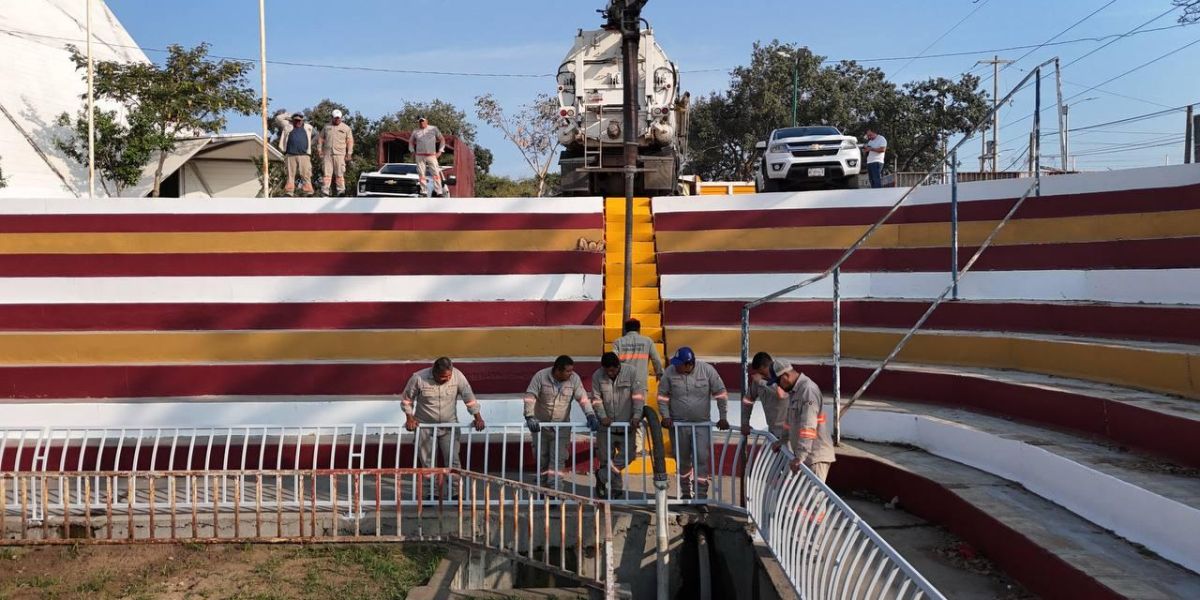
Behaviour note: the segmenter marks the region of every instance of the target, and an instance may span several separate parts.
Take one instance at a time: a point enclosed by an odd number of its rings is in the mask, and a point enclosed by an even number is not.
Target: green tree
[[[476,196],[482,198],[505,198],[551,196],[558,195],[560,175],[556,173],[549,173],[544,181],[544,186],[539,194],[539,180],[535,178],[516,179],[492,174],[484,174],[476,179]]]
[[[804,48],[775,42],[754,44],[749,65],[732,69],[729,89],[698,100],[693,106],[690,120],[687,170],[709,180],[750,180],[758,162],[754,144],[767,138],[771,131],[791,123],[793,68],[799,70],[801,100],[798,106],[798,123],[836,126],[849,135],[861,136],[869,125],[874,127],[889,139],[889,154],[899,158],[902,170],[927,168],[937,163],[938,142],[964,129],[987,113],[986,95],[976,90],[979,78],[968,75],[957,81],[942,78],[900,86],[888,81],[882,70],[850,62],[827,65],[824,58]]]
[[[1172,0],[1173,5],[1183,9],[1178,19],[1180,23],[1188,24],[1200,22],[1200,0]]]
[[[539,94],[530,102],[521,106],[515,114],[507,115],[491,93],[476,97],[476,115],[482,121],[500,130],[506,138],[515,145],[532,172],[537,184],[537,197],[547,195],[547,177],[559,145],[556,129],[559,106],[557,100],[547,94]]]
[[[0,170],[0,188],[6,187],[7,183],[7,182],[3,175],[3,172],[1,168]]]
[[[245,62],[230,60],[209,60],[209,44],[203,43],[190,49],[175,44],[168,46],[168,55],[163,64],[111,61],[95,62],[95,94],[97,99],[114,101],[124,107],[128,121],[146,126],[145,140],[152,150],[158,152],[152,195],[158,198],[167,154],[175,150],[179,138],[222,132],[230,112],[247,115],[257,112],[259,99],[248,85],[246,76],[253,65]],[[86,71],[88,59],[73,46],[67,46],[77,70]]]
[[[122,121],[115,111],[95,110],[95,167],[100,177],[101,186],[107,191],[110,182],[114,189],[113,195],[120,197],[124,190],[137,184],[141,179],[146,165],[150,162],[152,154],[151,142],[152,133],[144,123],[127,123]],[[62,113],[57,119],[57,125],[70,129],[69,137],[55,139],[54,144],[65,155],[85,167],[89,160],[87,140],[88,124],[86,113],[81,111],[73,120],[68,113]]]

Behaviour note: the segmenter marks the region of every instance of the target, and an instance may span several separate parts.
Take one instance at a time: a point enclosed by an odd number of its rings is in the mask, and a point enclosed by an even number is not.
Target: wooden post
[[[1184,157],[1183,164],[1189,164],[1193,162],[1193,150],[1195,134],[1195,118],[1193,112],[1193,105],[1189,105],[1186,109],[1185,142]]]
[[[265,13],[265,0],[259,0],[260,24],[260,63],[261,81],[263,137],[262,144],[262,192],[264,198],[270,198],[269,177],[269,125],[267,83]]]

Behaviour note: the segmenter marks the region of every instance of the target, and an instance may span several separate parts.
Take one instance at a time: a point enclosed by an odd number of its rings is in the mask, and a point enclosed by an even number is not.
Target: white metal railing
[[[776,438],[767,432],[754,431],[746,440],[745,498],[744,509],[758,527],[758,534],[771,549],[800,597],[809,600],[853,598],[866,599],[917,600],[923,598],[940,599],[944,597],[839,497],[805,466],[795,473],[788,467],[794,456],[787,448],[773,449]]]
[[[97,542],[112,538],[114,522],[135,529],[135,519],[170,521],[170,539],[202,536],[208,542],[298,536],[346,539],[329,533],[318,517],[340,523],[357,540],[364,528],[377,539],[385,515],[393,525],[409,514],[417,518],[412,535],[438,540],[420,516],[457,510],[460,531],[479,531],[476,539],[528,557],[527,528],[588,508],[595,519],[597,505],[654,505],[656,486],[649,465],[624,474],[624,497],[615,496],[612,484],[601,495],[594,484],[602,437],[608,448],[624,444],[629,463],[643,459],[645,448],[638,448],[638,430],[623,422],[594,433],[575,423],[542,423],[542,432],[530,433],[524,424],[497,424],[478,432],[464,424],[425,424],[410,432],[400,423],[304,427],[244,426],[127,429],[31,428],[0,429],[0,544],[62,541],[50,529],[85,524]],[[791,473],[789,451],[771,452],[772,435],[756,431],[747,436],[731,430],[716,430],[712,422],[675,422],[672,429],[675,470],[667,484],[670,504],[703,504],[746,513],[803,598],[914,598],[942,597],[839,498],[807,470]],[[696,479],[710,478],[707,497],[683,498],[685,467],[691,462]],[[553,469],[563,474],[553,487],[537,476]],[[300,530],[286,534],[282,528],[289,516],[300,519]],[[687,460],[686,446],[709,460]],[[455,452],[457,460],[446,460],[445,451]],[[608,527],[608,516],[592,525]],[[233,532],[218,533],[221,522]],[[398,524],[392,537],[405,535]],[[542,444],[550,446],[543,461]]]

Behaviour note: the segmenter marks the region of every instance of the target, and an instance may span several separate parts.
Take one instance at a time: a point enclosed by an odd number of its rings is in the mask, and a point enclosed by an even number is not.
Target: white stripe
[[[656,197],[652,204],[654,213],[697,212],[748,210],[758,211],[776,209],[806,209],[891,206],[908,188],[885,188],[881,189],[813,191],[806,192],[715,196]],[[1042,177],[1042,196],[1048,196],[1144,189],[1149,193],[1161,193],[1156,190],[1200,183],[1200,170],[1192,164]],[[959,184],[959,200],[965,202],[1019,197],[1033,182],[1028,178]],[[950,186],[925,186],[919,188],[904,202],[903,206],[950,202]]]
[[[0,304],[127,303],[284,303],[329,302],[567,300],[598,300],[602,298],[602,276],[598,274],[544,274],[538,275],[455,275],[284,277],[109,277],[87,278],[7,278],[0,280]]]
[[[1168,304],[1200,304],[1200,269],[1149,269],[1145,270],[1057,270],[1035,271],[984,271],[968,274],[959,284],[959,298],[975,300],[1083,301]],[[815,275],[811,273],[770,273],[766,274],[736,274],[662,275],[661,280],[662,297],[668,300],[736,299],[747,300],[762,297]],[[950,282],[948,272],[922,273],[846,273],[841,276],[841,292],[844,298],[902,298],[931,299],[941,293]],[[833,282],[828,278],[790,294],[785,298],[831,298]]]
[[[236,215],[257,214],[375,214],[398,213],[403,214],[426,213],[449,214],[527,214],[546,213],[599,214],[603,213],[603,199],[598,197],[574,198],[462,198],[440,199],[392,198],[343,198],[271,199],[237,198],[167,199],[6,199],[0,206],[0,214],[224,214]]]

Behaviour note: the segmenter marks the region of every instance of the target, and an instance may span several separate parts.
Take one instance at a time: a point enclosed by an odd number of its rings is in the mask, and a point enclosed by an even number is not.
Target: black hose
[[[643,410],[643,420],[649,430],[647,437],[650,441],[653,470],[653,477],[655,481],[668,481],[665,459],[665,445],[662,428],[658,414],[651,406],[645,406]]]

